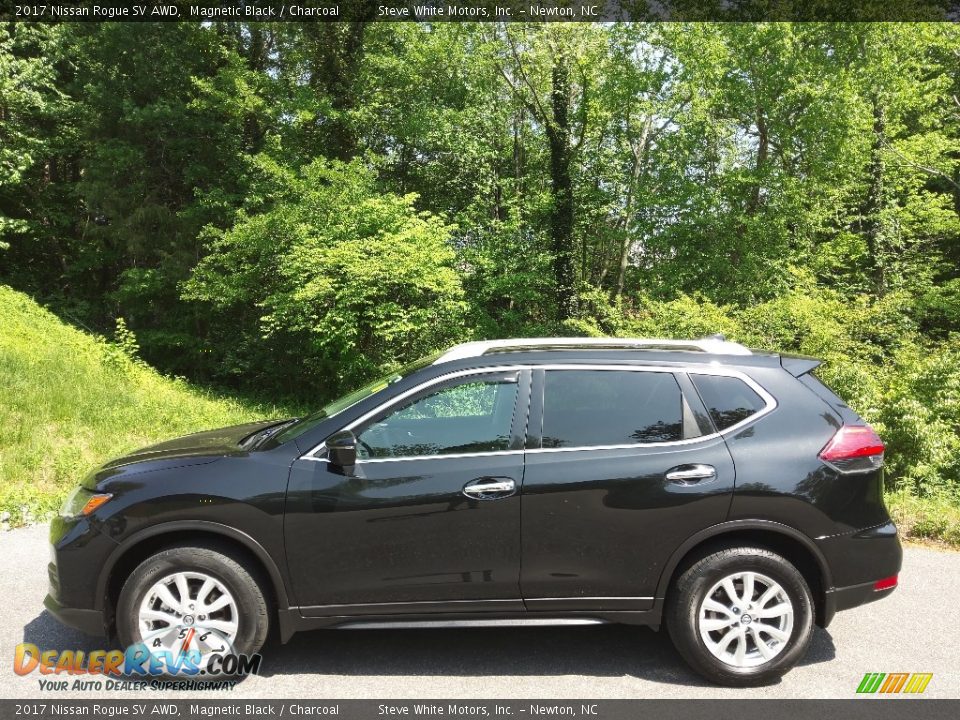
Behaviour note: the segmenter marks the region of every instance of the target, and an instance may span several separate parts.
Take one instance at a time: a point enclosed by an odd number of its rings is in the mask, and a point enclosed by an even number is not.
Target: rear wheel
[[[189,655],[207,674],[216,671],[209,663],[214,655],[257,653],[265,641],[269,626],[269,614],[263,592],[251,573],[236,559],[218,550],[202,547],[180,546],[166,549],[150,557],[137,567],[122,588],[117,608],[117,633],[124,647],[141,643],[155,656],[176,661]]]
[[[667,629],[678,651],[693,669],[712,681],[723,685],[750,686],[765,684],[780,677],[803,657],[811,640],[814,612],[811,593],[803,577],[796,568],[781,556],[766,549],[754,547],[738,547],[719,551],[706,556],[685,570],[674,583],[666,613]]]

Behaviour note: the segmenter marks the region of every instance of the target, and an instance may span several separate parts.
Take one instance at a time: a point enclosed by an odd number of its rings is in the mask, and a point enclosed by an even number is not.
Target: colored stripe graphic
[[[876,692],[885,676],[885,673],[866,673],[856,691],[858,693],[872,693]]]
[[[887,677],[880,690],[881,693],[889,694],[894,693],[899,693],[906,682],[910,674],[908,673],[890,673]]]
[[[909,681],[903,691],[905,693],[923,693],[933,676],[933,673],[914,673]]]
[[[933,677],[933,673],[866,673],[855,691],[860,694],[872,694],[878,692],[882,694],[896,694],[900,693],[913,694],[919,694],[924,692]]]

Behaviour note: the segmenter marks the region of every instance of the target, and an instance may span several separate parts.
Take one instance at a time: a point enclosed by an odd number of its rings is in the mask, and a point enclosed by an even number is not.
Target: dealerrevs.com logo
[[[856,691],[859,694],[920,694],[924,692],[933,677],[933,673],[866,673]]]
[[[261,654],[203,653],[196,649],[173,652],[151,648],[144,643],[133,644],[125,650],[40,650],[36,644],[22,643],[15,647],[14,670],[17,675],[26,676],[35,672],[44,677],[40,679],[40,690],[128,691],[156,690],[233,689],[237,678],[259,673],[262,658]]]

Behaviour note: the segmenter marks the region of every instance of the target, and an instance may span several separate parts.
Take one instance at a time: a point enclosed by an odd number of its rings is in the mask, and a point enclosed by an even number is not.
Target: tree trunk
[[[883,223],[882,212],[885,202],[885,168],[884,153],[886,123],[884,108],[875,94],[871,99],[873,116],[873,135],[867,193],[862,213],[863,219],[862,225],[871,265],[872,279],[877,293],[882,296],[885,292],[886,285],[883,240]]]
[[[623,239],[620,247],[616,286],[613,296],[615,300],[623,295],[625,285],[626,273],[629,263],[630,254],[633,244],[633,237],[631,236],[630,219],[639,180],[645,165],[650,142],[654,118],[650,115],[644,119],[641,135],[637,143],[631,142],[630,146],[632,163],[626,202],[620,224],[623,234]]]
[[[325,119],[326,131],[321,144],[315,146],[313,151],[334,159],[349,161],[357,152],[357,138],[348,116],[356,104],[354,84],[363,56],[366,27],[374,15],[375,7],[372,2],[367,1],[360,4],[355,8],[350,22],[339,23],[307,23],[303,25],[305,35],[311,43],[311,61],[310,86],[328,96],[332,110],[331,116]]]
[[[758,107],[756,117],[758,137],[758,147],[755,168],[755,176],[754,187],[747,206],[747,215],[754,215],[759,210],[762,197],[763,173],[766,167],[769,154],[769,134],[763,109]]]
[[[261,24],[253,23],[248,25],[248,34],[249,40],[246,46],[246,63],[249,70],[255,73],[263,73],[267,71],[268,52],[267,31]],[[244,147],[247,154],[254,155],[262,150],[266,132],[262,119],[258,113],[248,112],[243,119],[244,137]]]
[[[562,322],[575,314],[575,293],[573,233],[574,227],[574,206],[571,173],[569,68],[566,57],[561,50],[554,56],[551,93],[552,121],[548,132],[553,203],[551,215],[551,249],[553,253],[553,269],[556,291],[558,320]]]

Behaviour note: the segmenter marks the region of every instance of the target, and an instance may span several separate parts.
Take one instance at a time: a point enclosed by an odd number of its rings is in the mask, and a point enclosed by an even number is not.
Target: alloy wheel
[[[785,649],[791,637],[794,624],[794,608],[789,596],[780,584],[768,576],[757,572],[745,571],[728,575],[715,584],[706,594],[699,609],[698,628],[701,639],[711,654],[725,664],[738,668],[758,667],[772,660]]]
[[[230,652],[237,635],[239,627],[239,614],[237,602],[225,584],[216,578],[203,572],[187,571],[167,575],[150,587],[140,604],[138,623],[142,640],[152,652],[167,652],[174,656],[197,650],[204,659],[213,653]]]

